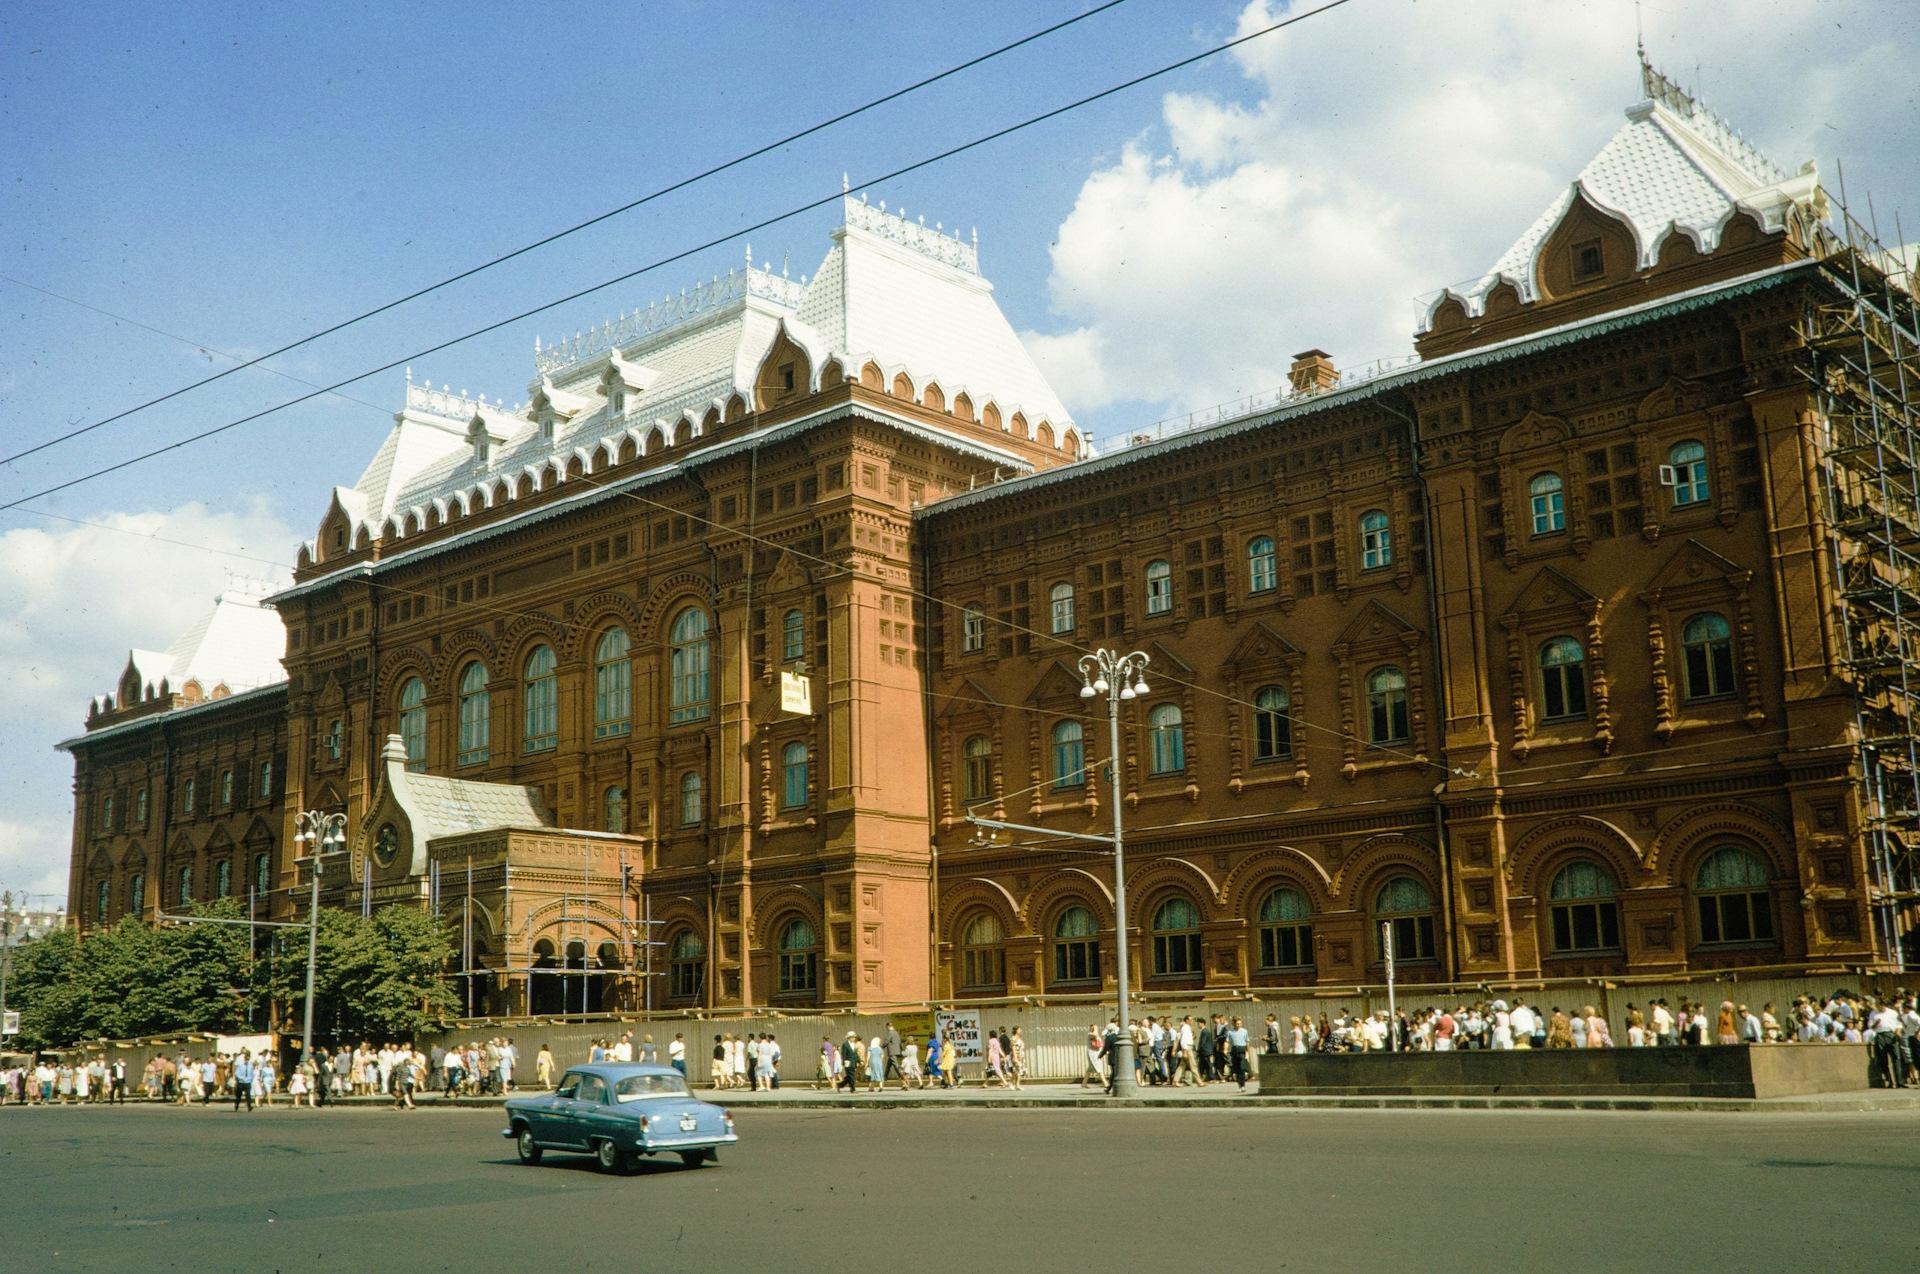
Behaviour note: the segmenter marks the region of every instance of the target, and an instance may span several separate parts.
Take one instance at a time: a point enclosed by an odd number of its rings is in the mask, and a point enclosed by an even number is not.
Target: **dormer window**
[[[784,391],[789,392],[793,391],[795,387],[795,369],[792,363],[781,367],[780,371]]]
[[[1576,281],[1584,281],[1598,278],[1604,274],[1604,260],[1601,240],[1595,239],[1573,245],[1573,273]]]
[[[551,442],[554,438],[555,424],[554,417],[549,413],[540,417],[540,425],[543,440]]]
[[[624,415],[626,410],[626,398],[624,390],[615,389],[611,395],[610,400],[610,410],[613,415],[618,416]]]

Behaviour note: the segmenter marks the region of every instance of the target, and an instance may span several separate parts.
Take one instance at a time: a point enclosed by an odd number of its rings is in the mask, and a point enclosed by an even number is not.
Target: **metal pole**
[[[1395,991],[1395,974],[1394,951],[1391,921],[1382,922],[1384,952],[1389,1006],[1389,1051],[1397,1051],[1397,1007]]]
[[[1123,670],[1111,683],[1108,691],[1110,735],[1109,755],[1114,855],[1117,979],[1119,1026],[1114,1059],[1113,1091],[1116,1096],[1132,1097],[1136,1091],[1133,1063],[1134,1050],[1130,1027],[1129,968],[1123,839],[1123,823],[1118,721],[1119,693],[1126,677]]]
[[[10,971],[12,936],[12,891],[0,892],[0,1049],[4,1049],[4,1027],[6,1008],[6,997]]]

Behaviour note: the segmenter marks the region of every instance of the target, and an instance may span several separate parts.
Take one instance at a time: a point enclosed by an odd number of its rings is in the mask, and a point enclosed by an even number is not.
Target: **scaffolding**
[[[1842,184],[1835,223],[1812,236],[1831,288],[1808,308],[1801,334],[1810,356],[1803,367],[1818,397],[1820,478],[1843,664],[1854,690],[1860,795],[1877,951],[1895,968],[1905,972],[1920,956],[1916,921],[1920,921],[1920,667],[1920,510],[1920,311],[1915,308],[1913,254],[1904,242],[1894,251],[1849,212]]]

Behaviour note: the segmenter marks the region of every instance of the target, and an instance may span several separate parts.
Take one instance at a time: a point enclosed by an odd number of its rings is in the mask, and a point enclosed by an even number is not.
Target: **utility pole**
[[[9,1034],[4,1027],[8,1020],[6,1013],[6,994],[10,973],[13,917],[12,906],[14,894],[10,891],[0,892],[0,1051],[5,1051],[4,1039]]]

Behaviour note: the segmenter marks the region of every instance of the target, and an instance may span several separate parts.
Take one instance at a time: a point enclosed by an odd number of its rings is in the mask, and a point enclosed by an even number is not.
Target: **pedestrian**
[[[674,1040],[669,1045],[668,1052],[669,1064],[679,1071],[683,1077],[687,1074],[686,1045],[683,1033],[676,1033]],[[550,1075],[542,1081],[546,1087],[551,1087]],[[551,1069],[551,1059],[548,1057],[548,1068]]]
[[[1085,1046],[1086,1058],[1086,1065],[1080,1080],[1080,1087],[1086,1087],[1090,1079],[1100,1086],[1106,1085],[1102,1059],[1103,1041],[1097,1025],[1090,1025],[1088,1038]],[[931,1061],[932,1049],[931,1043],[929,1050]]]
[[[1245,1092],[1249,1075],[1248,1054],[1250,1035],[1240,1018],[1235,1017],[1227,1035],[1231,1070],[1241,1092]]]
[[[943,1038],[941,1049],[941,1071],[946,1087],[957,1088],[961,1086],[962,1080],[959,1070],[959,1055],[956,1035],[950,1033]]]
[[[939,1032],[931,1033],[926,1045],[925,1065],[926,1077],[923,1087],[935,1087],[944,1086],[944,1079],[941,1069],[941,1048]]]
[[[255,1095],[261,1100],[261,1104],[271,1106],[272,1096],[277,1083],[277,1071],[269,1057],[263,1054],[255,1069]]]
[[[884,1045],[887,1065],[886,1072],[888,1076],[899,1075],[903,1089],[907,1087],[906,1077],[902,1068],[903,1048],[902,1037],[890,1019],[884,1035]]]
[[[857,1094],[858,1088],[858,1079],[861,1068],[861,1050],[857,1033],[849,1030],[840,1050],[841,1060],[841,1074],[839,1086]]]
[[[917,1045],[909,1038],[903,1041],[901,1068],[903,1088],[924,1087],[925,1081],[921,1070]]]
[[[727,1088],[727,1079],[729,1048],[726,1036],[716,1033],[712,1052],[710,1082],[713,1089]]]
[[[642,1040],[640,1061],[644,1064],[658,1064],[658,1060],[656,1046],[652,1034],[646,1034]]]
[[[883,1090],[886,1071],[886,1058],[883,1040],[877,1035],[870,1039],[867,1050],[867,1065],[871,1091]]]
[[[255,1069],[249,1050],[243,1050],[234,1064],[233,1081],[234,1109],[238,1111],[243,1099],[250,1114],[254,1109],[253,1084]]]
[[[110,1087],[109,1100],[115,1104],[124,1104],[126,1096],[126,1065],[124,1059],[116,1058],[110,1070]]]
[[[396,1052],[392,1067],[393,1097],[393,1109],[417,1109],[413,1100],[413,1094],[416,1083],[416,1064],[415,1055],[410,1046]]]
[[[555,1065],[549,1045],[542,1043],[536,1058],[536,1078],[544,1090],[552,1091]],[[681,1068],[684,1075],[684,1064]]]
[[[296,1067],[289,1081],[290,1106],[297,1109],[306,1101],[311,1105],[308,1100],[309,1088],[309,1073],[312,1069],[312,1062],[303,1060]]]
[[[1002,1086],[1007,1086],[1003,1068],[1003,1056],[998,1033],[990,1033],[987,1040],[986,1073],[983,1082],[983,1087],[987,1084],[997,1082]]]
[[[1027,1046],[1020,1027],[1014,1027],[1009,1043],[1011,1068],[1012,1086],[1016,1091],[1021,1089],[1028,1068]]]

